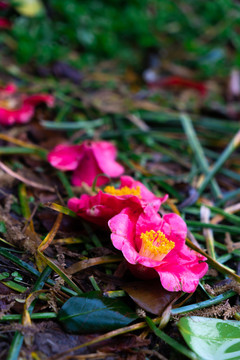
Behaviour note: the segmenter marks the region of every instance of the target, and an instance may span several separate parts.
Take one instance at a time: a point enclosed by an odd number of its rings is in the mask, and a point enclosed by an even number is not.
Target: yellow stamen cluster
[[[119,189],[117,189],[113,186],[107,186],[104,188],[104,192],[109,194],[112,195],[118,196],[125,195],[132,195],[136,196],[140,198],[141,196],[141,191],[140,186],[138,186],[135,188],[130,188],[126,186],[123,187]]]
[[[139,254],[143,256],[148,257],[154,260],[161,260],[175,247],[175,243],[172,241],[168,240],[164,234],[160,231],[156,231],[153,230],[149,231],[144,232],[146,233],[141,233],[140,237],[142,241],[141,250],[140,248]]]

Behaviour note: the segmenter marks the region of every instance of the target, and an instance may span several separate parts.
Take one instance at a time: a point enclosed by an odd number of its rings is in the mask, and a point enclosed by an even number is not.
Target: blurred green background
[[[95,64],[101,60],[112,59],[119,59],[122,64],[139,69],[144,68],[144,63],[148,54],[153,52],[159,54],[160,59],[169,59],[173,62],[186,66],[191,69],[199,69],[202,77],[209,77],[213,75],[225,76],[229,71],[229,67],[238,67],[240,63],[240,7],[238,1],[230,0],[186,0],[182,1],[160,0],[49,0],[40,1],[34,0],[12,0],[10,8],[1,10],[2,16],[6,17],[11,20],[13,24],[11,30],[2,30],[0,34],[0,43],[2,51],[14,56],[20,63],[30,63],[34,65],[44,65],[63,60],[79,68]]]

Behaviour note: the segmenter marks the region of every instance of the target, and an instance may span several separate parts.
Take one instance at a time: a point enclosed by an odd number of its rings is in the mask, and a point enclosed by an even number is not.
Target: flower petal
[[[53,107],[55,102],[55,100],[54,96],[47,94],[34,94],[36,95],[32,95],[25,97],[25,99],[23,101],[24,104],[28,104],[34,106],[34,107],[40,104],[40,103],[44,103],[49,107]]]
[[[34,107],[29,104],[22,104],[22,106],[21,108],[14,111],[13,111],[15,118],[16,123],[20,124],[24,124],[30,121],[31,119],[34,115]]]
[[[72,145],[62,144],[57,146],[49,153],[47,158],[51,165],[61,170],[75,170],[78,166],[79,162],[82,158],[84,154],[81,150],[81,145]]]
[[[185,244],[185,240],[187,235],[187,226],[183,219],[178,215],[173,213],[169,213],[171,214],[164,215],[163,218],[163,230],[159,229],[164,232],[166,235],[166,230],[164,230],[167,226],[170,231],[170,234],[168,235],[168,239],[175,242],[175,246],[174,250],[180,250],[183,246]]]
[[[0,94],[4,101],[6,101],[6,104],[11,103],[9,104],[15,103],[19,106],[14,108],[4,107],[0,107],[0,124],[7,125],[11,125],[15,123],[21,124],[26,123],[30,121],[34,114],[34,107],[41,102],[45,102],[48,106],[52,106],[54,102],[54,98],[52,95],[42,94],[27,96],[26,95],[18,96],[20,95],[14,96],[17,91],[17,86],[13,83],[8,83],[5,87],[0,89]]]
[[[68,204],[68,208],[73,211],[77,213],[77,215],[86,220],[101,226],[103,227],[107,227],[107,221],[115,215],[116,215],[112,206],[106,202],[101,204],[101,199],[102,197],[100,193],[95,196],[91,196],[84,194],[79,198],[73,198],[69,199]],[[121,208],[120,210],[117,212],[120,212]]]
[[[0,17],[0,28],[5,29],[11,29],[12,25],[12,24],[8,19]]]
[[[135,227],[134,214],[129,207],[128,209],[125,209],[119,214],[110,219],[108,223],[109,227],[112,231],[111,238],[113,244],[117,249],[122,251],[123,255],[130,264],[136,264],[137,260],[138,254],[135,248],[134,239]]]
[[[101,174],[103,172],[99,166],[97,161],[96,160],[94,154],[92,150],[85,147],[82,147],[82,148],[84,155],[79,162],[78,166],[74,172],[73,175],[72,180],[72,184],[76,186],[81,186],[82,182],[84,182],[90,186],[92,186],[93,183],[97,175]],[[105,176],[99,176],[96,184],[97,186],[101,186],[109,182],[109,178]]]
[[[34,109],[32,106],[28,105],[24,105],[19,109],[15,110],[11,110],[3,108],[0,108],[0,124],[5,125],[11,125],[15,123],[25,123],[29,121],[31,121],[30,120],[34,114]]]
[[[117,155],[117,151],[115,146],[112,144],[108,142],[104,141],[100,141],[98,142],[92,143],[92,149],[99,167],[100,167],[102,173],[105,173],[111,177],[117,177],[121,175],[124,171],[124,169],[122,165],[115,161]]]
[[[9,95],[16,93],[17,91],[17,86],[13,83],[8,83],[4,88],[0,88],[0,93],[4,93],[2,94],[6,93],[4,94]]]
[[[10,7],[10,5],[4,1],[0,1],[0,9],[5,9]]]
[[[185,245],[180,252],[176,253],[176,251],[174,256],[169,254],[164,260],[161,265],[155,268],[159,275],[162,283],[163,287],[169,291],[175,291],[194,292],[198,284],[201,277],[205,275],[208,269],[208,265],[203,261],[207,259],[206,258],[190,249]]]
[[[137,197],[133,196],[115,196],[99,191],[97,195],[93,196],[88,195],[84,194],[79,198],[73,198],[68,201],[68,207],[73,211],[77,213],[77,215],[89,221],[97,224],[101,226],[106,227],[107,225],[107,221],[113,217],[118,214],[125,208],[131,207],[132,211],[136,211],[138,215],[142,210],[142,206],[140,201]]]
[[[3,108],[0,108],[0,124],[5,125],[11,125],[15,123],[15,119],[14,114],[10,111]]]
[[[135,181],[132,177],[128,176],[121,176],[120,181],[121,179],[121,184],[120,188],[127,186],[127,187],[132,188],[140,187],[141,197],[142,200],[148,203],[150,202],[154,202],[155,207],[159,207],[155,210],[157,211],[162,203],[163,203],[168,199],[168,195],[167,194],[163,197],[162,198],[158,197],[153,193],[143,184],[139,181]]]

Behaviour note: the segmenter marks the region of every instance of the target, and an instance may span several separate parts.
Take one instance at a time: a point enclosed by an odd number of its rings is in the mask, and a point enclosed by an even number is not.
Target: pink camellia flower
[[[1,17],[0,18],[0,29],[11,29],[12,25],[12,24],[8,19]]]
[[[200,278],[205,275],[208,269],[208,265],[204,262],[206,258],[187,247],[185,243],[185,239],[187,234],[187,227],[184,221],[178,215],[171,213],[162,217],[151,207],[147,206],[141,214],[137,214],[130,208],[123,209],[120,213],[109,220],[108,224],[112,232],[111,237],[112,243],[117,249],[122,251],[123,255],[129,264],[129,267],[135,276],[142,278],[153,278],[159,275],[162,286],[169,291],[175,291],[194,292],[198,284]]]
[[[106,141],[91,141],[87,140],[80,145],[70,145],[64,144],[56,146],[48,155],[48,160],[52,166],[64,171],[73,170],[72,184],[75,186],[81,186],[82,182],[84,182],[90,186],[92,185],[96,176],[103,173],[110,177],[119,177],[124,171],[123,166],[116,162],[117,151],[114,145]],[[109,182],[108,176],[100,176],[97,180],[97,186],[103,185]]]
[[[5,125],[21,124],[26,123],[31,120],[34,114],[35,108],[39,103],[45,103],[48,107],[52,107],[54,104],[54,96],[47,94],[38,94],[29,96],[25,94],[20,94],[17,90],[16,85],[10,83],[4,88],[0,89],[0,124]]]
[[[162,203],[166,201],[168,197],[168,194],[161,198],[157,197],[140,182],[135,180],[129,176],[122,176],[120,179],[121,183],[119,189],[109,185],[105,187],[104,191],[99,191],[97,195],[92,196],[84,194],[79,198],[71,198],[68,202],[68,207],[75,212],[81,217],[87,220],[102,226],[107,226],[107,221],[125,208],[130,207],[134,208],[137,213],[142,212],[142,209],[149,204],[157,211]]]
[[[186,88],[195,90],[203,97],[207,96],[207,92],[208,90],[206,85],[204,82],[200,82],[185,78],[184,78],[177,76],[169,76],[163,79],[157,79],[153,81],[146,81],[148,82],[148,86],[152,89],[163,88],[175,88],[173,87],[182,88]]]
[[[10,5],[4,1],[0,1],[0,9],[6,9],[10,7]]]
[[[12,25],[11,21],[9,20],[5,17],[0,17],[0,29],[11,29]],[[7,3],[3,1],[0,1],[0,11],[3,10],[4,10],[10,7],[11,6]]]

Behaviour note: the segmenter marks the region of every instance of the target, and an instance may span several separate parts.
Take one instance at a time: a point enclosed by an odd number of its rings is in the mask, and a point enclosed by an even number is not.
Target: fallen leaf
[[[161,315],[166,308],[168,306],[179,298],[181,292],[170,292],[164,289],[158,279],[147,281],[139,281],[127,283],[122,286],[122,287],[135,302],[143,309],[153,314],[157,315]]]

